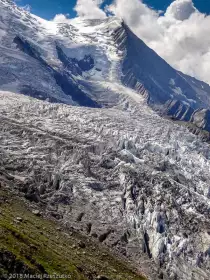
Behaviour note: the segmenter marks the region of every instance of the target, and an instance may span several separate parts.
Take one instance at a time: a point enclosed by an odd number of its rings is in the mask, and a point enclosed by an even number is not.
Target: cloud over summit
[[[100,10],[100,6],[103,2],[103,0],[77,0],[77,3],[74,9],[80,17],[91,19],[101,19],[106,18],[106,14],[101,8]]]

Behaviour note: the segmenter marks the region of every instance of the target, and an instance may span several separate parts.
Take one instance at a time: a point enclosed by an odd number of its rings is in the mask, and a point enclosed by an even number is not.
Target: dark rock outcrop
[[[194,112],[194,111],[190,106],[186,105],[180,101],[178,100],[168,100],[164,105],[163,113],[168,116],[175,120],[186,121],[186,122],[190,121],[191,118]]]
[[[68,59],[62,51],[61,48],[57,47],[58,55],[61,60],[64,64],[64,66],[71,70],[70,74],[64,70],[56,69],[49,65],[41,56],[38,49],[37,49],[30,43],[25,39],[19,36],[14,37],[14,43],[16,44],[17,48],[33,58],[39,61],[44,68],[46,68],[46,71],[49,71],[51,75],[55,80],[57,84],[67,96],[71,96],[72,100],[81,106],[94,107],[100,107],[100,105],[81,90],[76,82],[71,75],[76,73],[78,74],[82,74],[82,71],[75,60]],[[37,98],[42,99],[46,98],[46,94],[42,92],[37,92],[37,90],[28,91],[29,86],[23,86],[22,89],[22,93],[29,93],[30,96]],[[82,67],[87,67],[87,63],[89,62],[91,68],[93,63],[91,59],[86,57],[84,60],[80,61]],[[57,101],[55,98],[51,98],[47,97],[48,101],[52,102]],[[34,96],[32,95],[34,91]]]
[[[210,132],[210,110],[206,109],[198,109],[200,110],[196,110],[192,116],[190,120],[193,124],[194,124],[199,128],[207,131]]]

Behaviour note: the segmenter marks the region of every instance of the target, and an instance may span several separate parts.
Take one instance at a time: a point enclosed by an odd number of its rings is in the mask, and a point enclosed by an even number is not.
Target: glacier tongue
[[[167,279],[209,279],[209,247],[210,243],[209,226],[209,206],[210,156],[209,145],[204,143],[186,129],[156,115],[145,103],[143,98],[125,111],[120,108],[100,109],[85,108],[58,104],[52,104],[9,92],[1,92],[0,110],[1,126],[0,175],[3,183],[21,192],[33,203],[38,203],[48,216],[56,218],[67,227],[72,227],[96,238],[131,261],[153,279],[160,275]]]

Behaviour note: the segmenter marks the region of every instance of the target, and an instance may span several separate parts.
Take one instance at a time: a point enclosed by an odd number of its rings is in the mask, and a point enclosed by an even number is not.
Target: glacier
[[[2,91],[0,104],[1,126],[0,172],[1,182],[30,201],[30,205],[37,205],[48,217],[56,219],[67,228],[73,228],[101,242],[130,261],[151,279],[157,279],[158,274],[165,279],[209,279],[210,273],[209,267],[210,247],[209,223],[210,191],[209,182],[210,178],[210,154],[209,145],[190,132],[184,127],[162,118],[149,108],[143,99],[134,102],[134,107],[124,110],[120,107],[103,109],[54,104],[11,92]],[[131,91],[131,103],[134,101]]]
[[[13,1],[0,0],[0,150],[0,172],[1,184],[9,188],[13,193],[29,201],[29,207],[34,206],[40,208],[47,217],[58,220],[62,226],[76,230],[103,244],[130,262],[150,279],[210,280],[210,153],[209,144],[203,140],[199,133],[192,133],[194,128],[209,131],[210,86],[204,83],[175,70],[133,34],[122,20],[114,17],[103,20],[84,20],[77,18],[67,23],[58,23],[44,20],[16,6]],[[191,131],[186,123],[194,126]]]

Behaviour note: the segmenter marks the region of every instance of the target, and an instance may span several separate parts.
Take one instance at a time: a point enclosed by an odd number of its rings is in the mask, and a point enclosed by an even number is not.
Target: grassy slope
[[[123,262],[118,260],[103,248],[98,245],[93,243],[86,238],[75,233],[70,234],[60,229],[56,223],[36,216],[27,209],[23,201],[13,197],[7,191],[0,188],[0,253],[5,252],[10,252],[20,261],[33,271],[39,273],[45,271],[49,274],[66,274],[71,275],[71,279],[96,279],[98,275],[105,275],[108,279],[137,280],[146,279],[132,272]],[[2,268],[0,263],[0,280],[1,278],[1,273],[7,273],[6,268]],[[86,244],[85,248],[81,248],[77,244],[82,242]],[[22,218],[21,222],[16,221],[18,217]]]

